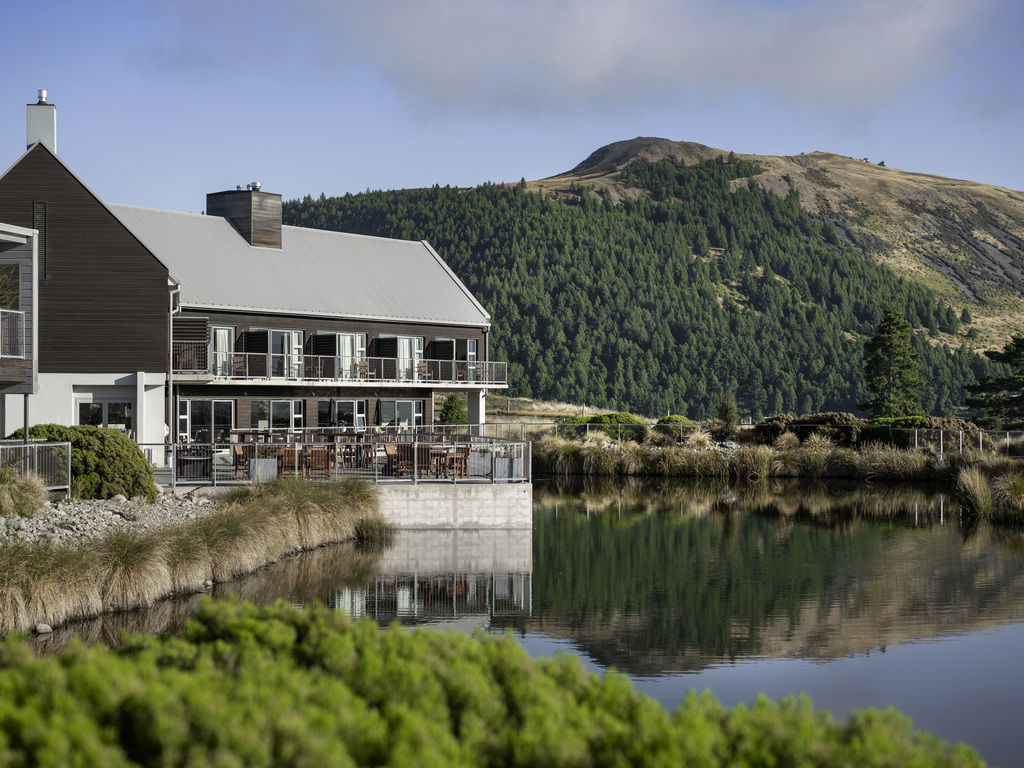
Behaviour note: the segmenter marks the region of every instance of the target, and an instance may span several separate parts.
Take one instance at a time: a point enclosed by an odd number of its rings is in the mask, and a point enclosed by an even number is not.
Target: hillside
[[[894,269],[898,274],[923,286],[957,308],[968,307],[975,320],[979,348],[1000,348],[1014,331],[1020,330],[1019,318],[1024,310],[1024,192],[978,183],[913,172],[825,152],[812,152],[790,157],[735,154],[735,158],[758,164],[764,171],[753,178],[753,182],[784,197],[792,187],[799,193],[801,206],[809,215],[832,223],[840,237],[859,251]],[[529,191],[564,192],[578,184],[604,192],[615,202],[643,193],[625,187],[619,176],[630,165],[666,160],[692,166],[730,152],[695,143],[640,137],[604,146],[568,172],[526,184]],[[735,185],[750,183],[742,178]]]
[[[854,410],[864,399],[862,347],[888,302],[903,307],[913,328],[923,376],[922,403],[927,412],[950,415],[963,403],[963,387],[995,369],[970,349],[980,341],[976,314],[994,324],[1021,295],[1010,279],[992,285],[985,304],[969,300],[950,283],[894,268],[898,260],[857,229],[858,222],[824,214],[827,197],[821,196],[814,213],[804,201],[813,190],[766,159],[725,154],[699,145],[637,139],[601,149],[568,174],[538,182],[459,189],[444,187],[289,201],[283,206],[286,224],[430,241],[494,316],[491,357],[510,361],[510,394],[658,415],[673,412],[700,419],[715,415],[725,390],[735,390],[742,415],[756,417],[784,411]],[[887,171],[859,160],[862,175]],[[877,214],[863,214],[867,232]],[[1003,222],[1001,233],[1020,226]]]

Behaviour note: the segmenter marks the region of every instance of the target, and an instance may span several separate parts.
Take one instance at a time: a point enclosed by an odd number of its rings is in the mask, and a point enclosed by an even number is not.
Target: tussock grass
[[[170,576],[167,563],[165,537],[154,531],[123,528],[112,529],[104,538],[87,545],[89,557],[95,563],[94,568],[102,589],[103,606],[105,610],[124,610],[147,605],[170,593]]]
[[[965,508],[980,516],[987,516],[991,514],[993,505],[992,488],[988,477],[978,467],[968,467],[961,470],[957,475],[955,483],[957,494]]]
[[[600,433],[604,440],[589,440],[585,441],[581,450],[583,469],[586,474],[593,475],[611,475],[615,473],[618,462],[617,451],[609,446],[610,441],[604,433]]]
[[[36,511],[42,507],[48,496],[44,481],[32,472],[21,476],[12,466],[0,467],[0,516],[7,517],[32,517]]]
[[[1011,515],[1019,518],[1024,512],[1024,471],[1017,469],[1013,469],[994,478],[992,482],[993,502],[994,510],[998,510],[1003,515]]]
[[[757,445],[743,445],[736,452],[732,459],[730,470],[733,475],[740,478],[751,480],[764,479],[771,475],[774,452],[770,447]]]
[[[0,634],[29,630],[42,621],[55,627],[72,620],[149,605],[169,595],[194,593],[204,589],[206,580],[225,581],[255,571],[295,551],[351,539],[384,540],[394,531],[381,515],[376,487],[357,479],[320,483],[297,478],[282,478],[274,482],[250,487],[199,518],[158,530],[117,528],[101,539],[75,546],[13,542],[0,545]]]
[[[800,439],[795,433],[787,430],[777,437],[772,445],[776,450],[781,452],[794,450],[800,447]]]
[[[684,443],[686,447],[691,449],[708,448],[712,445],[713,439],[711,433],[699,426],[688,434]]]
[[[628,475],[636,475],[643,474],[647,468],[650,450],[633,441],[623,441],[617,446],[618,468],[621,474]]]

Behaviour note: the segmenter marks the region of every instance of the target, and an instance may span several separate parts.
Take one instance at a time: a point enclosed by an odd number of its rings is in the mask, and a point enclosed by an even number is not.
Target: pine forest
[[[564,194],[528,193],[525,184],[377,192],[285,202],[285,224],[430,242],[492,315],[491,359],[509,361],[509,395],[587,404],[653,416],[678,413],[697,420],[715,416],[726,391],[735,391],[741,416],[757,419],[781,412],[853,411],[868,398],[864,378],[864,348],[890,302],[901,308],[914,331],[912,341],[920,363],[922,406],[926,414],[951,415],[965,402],[964,386],[1003,372],[1002,367],[962,346],[940,342],[961,330],[961,315],[923,287],[907,281],[842,240],[830,224],[802,211],[795,189],[783,198],[746,181],[759,167],[730,155],[690,166],[669,162],[635,162],[617,173],[628,194],[614,204],[608,195],[577,184]]]

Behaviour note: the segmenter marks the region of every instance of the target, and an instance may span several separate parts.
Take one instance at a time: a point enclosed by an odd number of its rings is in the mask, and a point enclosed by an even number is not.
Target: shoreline
[[[0,637],[15,632],[45,633],[68,622],[112,612],[150,606],[169,596],[202,593],[214,584],[254,572],[289,555],[345,541],[372,539],[386,540],[394,529],[381,517],[377,489],[360,481],[317,484],[295,478],[250,488],[247,495],[232,495],[218,505],[202,489],[182,494],[161,494],[156,501],[123,499],[51,502],[32,518],[5,518],[0,543]]]

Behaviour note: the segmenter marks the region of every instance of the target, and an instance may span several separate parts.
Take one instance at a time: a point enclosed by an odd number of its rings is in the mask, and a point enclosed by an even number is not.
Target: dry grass
[[[987,516],[991,514],[993,506],[992,488],[988,477],[978,467],[968,467],[963,469],[958,473],[955,483],[957,494],[965,508],[980,516]]]
[[[736,452],[731,461],[731,471],[733,475],[739,478],[750,480],[764,479],[771,475],[774,453],[771,447],[756,445],[743,445]]]
[[[49,496],[44,481],[33,473],[22,475],[9,466],[0,468],[0,517],[32,517],[36,511],[40,509]]]
[[[639,475],[644,473],[647,467],[651,453],[650,450],[633,441],[624,441],[618,444],[616,451],[618,460],[617,464],[619,472],[624,475]]]
[[[688,434],[684,444],[688,448],[695,449],[711,447],[713,441],[712,435],[702,427],[698,427]]]
[[[792,432],[787,430],[780,435],[773,443],[775,450],[782,452],[795,450],[800,447],[800,440],[798,436]]]
[[[1011,514],[1019,517],[1024,511],[1024,471],[1017,469],[1013,469],[994,478],[992,482],[993,503],[994,509],[1003,514]]]
[[[318,484],[298,478],[285,478],[237,495],[216,509],[189,522],[154,531],[122,528],[113,530],[101,539],[77,546],[42,544],[27,546],[18,542],[0,545],[0,635],[27,630],[42,622],[55,626],[74,620],[151,604],[169,595],[202,591],[207,580],[224,581],[254,571],[299,549],[310,549],[346,539],[388,537],[392,529],[381,516],[376,488],[358,479]]]

